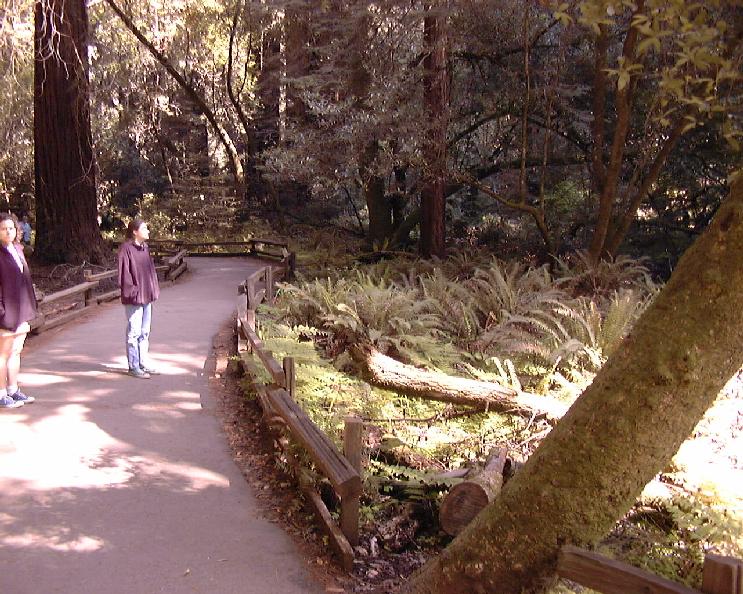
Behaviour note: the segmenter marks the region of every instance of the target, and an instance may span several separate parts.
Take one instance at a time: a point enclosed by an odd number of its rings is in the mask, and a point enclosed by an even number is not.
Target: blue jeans
[[[126,345],[128,364],[130,370],[134,370],[149,366],[149,336],[151,327],[152,303],[142,305],[135,305],[125,304],[125,312],[127,320],[126,341]]]

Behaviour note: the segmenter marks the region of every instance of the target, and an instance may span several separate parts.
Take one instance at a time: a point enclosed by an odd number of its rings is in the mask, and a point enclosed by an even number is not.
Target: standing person
[[[0,408],[5,409],[15,408],[34,402],[34,398],[23,393],[18,386],[18,376],[20,368],[20,355],[30,328],[29,321],[36,316],[36,302],[30,272],[23,253],[23,248],[16,240],[18,236],[18,222],[15,216],[4,212],[0,217]]]
[[[158,372],[150,365],[149,354],[149,339],[152,315],[152,303],[158,299],[160,290],[155,268],[146,242],[149,238],[149,230],[146,223],[141,218],[136,218],[128,224],[125,242],[121,245],[118,256],[119,283],[121,290],[121,301],[124,305],[127,320],[126,339],[126,347],[129,373],[132,377],[147,379]]]
[[[30,246],[31,242],[31,236],[32,228],[30,224],[28,219],[28,215],[24,215],[20,223],[20,227],[22,234],[20,238],[23,244]]]

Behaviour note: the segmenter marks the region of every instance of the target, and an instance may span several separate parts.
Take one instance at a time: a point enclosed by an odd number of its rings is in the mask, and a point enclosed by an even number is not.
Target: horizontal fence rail
[[[557,567],[557,575],[603,594],[743,594],[743,561],[734,558],[714,555],[706,555],[703,570],[702,592],[638,568],[574,546],[564,546],[561,550]]]
[[[38,315],[30,321],[31,333],[37,334],[65,324],[78,318],[87,312],[96,305],[119,298],[121,293],[119,288],[102,292],[97,292],[101,282],[117,278],[118,270],[114,269],[96,273],[89,270],[84,271],[84,282],[56,292],[44,295],[37,299]],[[166,264],[155,267],[157,272],[163,275],[165,280],[173,282],[188,268],[184,259],[185,251],[169,259]],[[53,304],[59,305],[56,309],[47,309]]]
[[[288,436],[276,440],[293,469],[307,501],[347,571],[352,571],[354,555],[352,546],[359,543],[359,513],[362,488],[361,473],[362,423],[358,418],[347,418],[345,424],[343,453],[339,450],[330,438],[312,421],[295,399],[296,387],[295,363],[293,358],[285,357],[281,365],[266,348],[257,331],[256,308],[263,302],[273,303],[276,277],[289,275],[289,268],[267,265],[252,273],[238,288],[238,294],[245,297],[239,300],[236,324],[241,365],[245,374],[249,377],[260,402],[265,423],[274,430]],[[335,521],[316,489],[312,472],[297,461],[288,447],[290,439],[305,451],[317,470],[328,480],[340,502],[340,527]],[[257,363],[263,366],[272,383],[264,384],[260,381]]]
[[[293,276],[296,266],[296,254],[289,251],[288,241],[258,238],[252,238],[247,240],[233,241],[207,242],[188,242],[176,240],[152,240],[148,241],[151,253],[161,256],[166,256],[176,252],[185,251],[185,255],[191,257],[234,257],[247,256],[267,259],[281,262],[286,278]]]

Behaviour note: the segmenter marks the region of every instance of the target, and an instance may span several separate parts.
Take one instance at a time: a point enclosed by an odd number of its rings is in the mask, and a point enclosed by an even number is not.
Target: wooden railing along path
[[[279,261],[285,274],[291,277],[295,267],[295,255],[288,252],[288,242],[273,240],[251,239],[245,241],[192,243],[173,240],[147,242],[154,257],[162,257],[164,263],[155,267],[159,274],[163,274],[165,281],[174,281],[187,269],[186,256],[249,256]],[[121,290],[115,289],[100,293],[96,292],[101,282],[116,277],[119,272],[115,269],[96,273],[89,270],[84,271],[84,282],[60,291],[46,295],[36,301],[40,312],[30,323],[32,333],[37,334],[77,319],[93,306],[118,298]],[[243,247],[242,251],[225,253],[193,251],[205,247],[220,249],[224,247]],[[59,310],[42,314],[43,307],[60,302],[66,302]]]
[[[184,250],[187,256],[212,257],[242,257],[246,256],[278,260],[293,274],[296,264],[295,253],[288,251],[288,241],[253,238],[248,240],[236,241],[212,242],[187,242],[176,240],[156,240],[148,242],[151,252],[156,255],[160,255],[178,252]]]
[[[48,294],[37,300],[38,315],[30,323],[32,333],[37,334],[72,321],[89,311],[93,307],[107,301],[120,297],[120,288],[102,293],[95,292],[103,280],[117,277],[119,271],[115,269],[93,274],[89,269],[84,271],[84,282],[54,293]],[[166,260],[165,264],[156,266],[156,270],[164,275],[166,281],[175,281],[186,269],[186,263],[184,259],[185,251]],[[66,301],[63,312],[42,312],[43,306]]]
[[[574,546],[563,546],[558,560],[557,575],[603,594],[743,594],[743,560],[715,555],[706,555],[703,568],[702,592],[632,566]]]
[[[280,365],[262,342],[257,332],[256,307],[265,300],[270,303],[274,301],[276,277],[288,273],[289,268],[277,269],[268,265],[251,274],[239,288],[238,293],[246,297],[239,302],[237,320],[238,350],[243,371],[250,377],[263,411],[263,417],[268,426],[284,435],[277,440],[296,475],[301,488],[347,571],[352,570],[354,555],[352,546],[359,543],[359,507],[362,488],[361,475],[362,421],[354,417],[346,418],[342,454],[331,440],[308,416],[294,398],[296,391],[295,359],[286,356]],[[310,470],[302,466],[291,452],[289,439],[302,447],[314,464],[315,468],[327,478],[340,501],[340,527],[336,524],[330,512],[314,486],[315,480]],[[260,383],[257,361],[263,366],[271,378],[268,384]]]

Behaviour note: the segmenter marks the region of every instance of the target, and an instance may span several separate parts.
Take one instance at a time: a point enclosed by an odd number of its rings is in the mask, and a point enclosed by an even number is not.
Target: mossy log
[[[496,447],[490,453],[483,467],[472,469],[462,482],[452,487],[444,498],[439,511],[439,521],[442,529],[453,537],[460,533],[463,528],[469,524],[480,511],[498,495],[504,482],[504,471],[507,460],[507,449],[503,447]]]
[[[351,350],[354,357],[364,368],[370,381],[376,385],[394,390],[407,395],[475,407],[479,409],[520,414],[530,416],[546,416],[548,420],[556,420],[562,417],[568,409],[567,404],[548,397],[517,391],[493,382],[486,382],[453,376],[404,364],[384,354],[369,346],[358,346]]]

